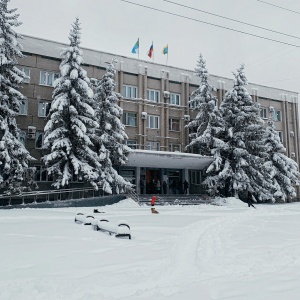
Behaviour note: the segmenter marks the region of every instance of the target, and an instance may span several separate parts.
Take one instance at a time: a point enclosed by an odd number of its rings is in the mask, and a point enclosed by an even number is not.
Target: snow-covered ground
[[[124,299],[129,300],[142,299],[153,300],[170,299],[175,300],[192,299],[281,300],[298,300],[300,295],[300,203],[280,205],[260,205],[257,210],[248,208],[244,203],[232,201],[226,206],[201,205],[197,206],[172,206],[156,207],[161,213],[157,215],[151,214],[149,206],[138,206],[133,200],[124,200],[117,204],[98,208],[106,213],[97,216],[106,217],[112,222],[126,219],[131,226],[132,239],[118,239],[101,232],[92,231],[91,227],[73,223],[76,212],[92,213],[93,208],[32,209],[14,210],[0,210],[0,300],[7,300],[97,300]]]

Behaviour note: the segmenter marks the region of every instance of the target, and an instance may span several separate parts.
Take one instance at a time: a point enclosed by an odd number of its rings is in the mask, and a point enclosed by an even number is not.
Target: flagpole
[[[170,51],[167,50],[167,56],[166,65],[168,65],[168,52]],[[167,49],[168,49],[168,43],[167,45]]]
[[[139,46],[138,48],[138,60],[139,58]],[[139,37],[138,39],[138,43],[140,44]]]

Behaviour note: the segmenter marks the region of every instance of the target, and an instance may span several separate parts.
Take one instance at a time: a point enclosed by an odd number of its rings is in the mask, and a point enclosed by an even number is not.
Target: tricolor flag
[[[137,41],[134,46],[135,47],[133,47],[131,52],[135,54],[137,52],[135,51],[139,49],[139,37]]]
[[[163,55],[168,54],[168,45],[166,45],[162,50],[162,54],[165,54]]]
[[[148,55],[151,59],[153,55],[153,41],[152,44],[150,47],[148,54]]]

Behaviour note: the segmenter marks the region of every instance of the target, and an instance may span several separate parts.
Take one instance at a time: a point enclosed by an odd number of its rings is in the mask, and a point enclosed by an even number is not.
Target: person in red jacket
[[[151,212],[155,214],[157,214],[160,212],[156,211],[156,210],[154,206],[156,199],[157,201],[157,196],[153,196],[151,200]]]

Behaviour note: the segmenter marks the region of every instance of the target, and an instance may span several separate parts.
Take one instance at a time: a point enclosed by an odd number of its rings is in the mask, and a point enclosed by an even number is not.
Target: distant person
[[[153,196],[151,200],[151,213],[157,214],[160,212],[156,211],[155,206],[154,206],[157,199],[157,196]]]
[[[187,191],[189,187],[189,184],[186,179],[183,184],[184,188],[184,194],[187,194]]]
[[[163,181],[162,188],[163,186],[163,193],[166,194],[167,189],[167,185],[166,181]]]
[[[253,195],[248,191],[247,201],[249,209],[252,205],[253,208],[257,208],[252,204],[253,199]]]
[[[144,192],[145,182],[143,178],[141,178],[140,183],[140,193],[143,194],[144,194]]]

